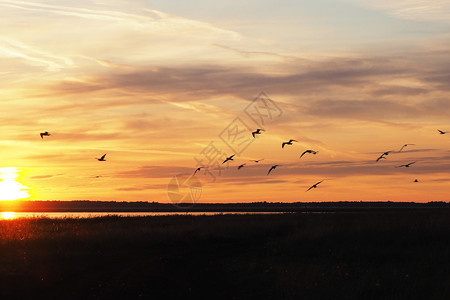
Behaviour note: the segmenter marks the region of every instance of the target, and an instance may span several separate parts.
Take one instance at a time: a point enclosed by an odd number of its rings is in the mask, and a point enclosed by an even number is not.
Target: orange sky
[[[27,188],[31,200],[110,200],[169,202],[167,186],[172,177],[179,174],[193,174],[201,154],[211,143],[222,152],[220,158],[237,153],[235,160],[220,171],[210,168],[215,180],[204,169],[196,174],[202,185],[201,202],[312,201],[449,201],[450,183],[450,134],[439,135],[437,129],[450,131],[449,81],[450,77],[449,4],[406,0],[401,2],[352,0],[290,1],[218,1],[212,6],[203,1],[191,1],[188,7],[183,1],[76,1],[18,1],[0,0],[0,87],[1,102],[0,175],[17,169],[17,182]],[[245,150],[226,142],[238,116],[248,127],[239,127],[251,139],[250,131],[262,126],[266,131],[255,138]],[[276,111],[260,125],[244,113],[258,106],[261,113],[267,112],[255,98],[262,90],[276,103]],[[377,162],[376,158],[386,151],[397,151],[406,143],[414,144]],[[318,154],[299,157],[305,149],[319,150]],[[300,141],[282,149],[281,143],[290,139]],[[308,187],[324,179],[317,189],[305,192]],[[282,165],[267,176],[267,170],[274,164]],[[51,136],[40,139],[39,132],[49,131]],[[105,153],[107,162],[100,162],[95,159]],[[410,168],[394,168],[414,161]],[[258,165],[249,160],[264,158]],[[244,162],[246,167],[236,170]]]

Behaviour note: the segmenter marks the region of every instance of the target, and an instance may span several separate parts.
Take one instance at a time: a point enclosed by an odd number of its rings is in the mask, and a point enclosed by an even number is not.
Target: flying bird
[[[444,131],[438,129],[439,134],[441,134],[442,135],[447,133],[448,132]]]
[[[398,166],[396,166],[397,168],[404,167],[408,167],[406,168],[411,167],[409,166],[413,164],[416,162],[410,162],[410,163]]]
[[[392,151],[388,151],[386,152],[385,152],[378,157],[376,161],[377,162],[381,159],[386,159],[385,155],[386,156],[390,154],[389,153],[393,152]]]
[[[418,179],[415,179],[414,182],[419,182]]]
[[[263,160],[265,159],[263,157],[262,159],[256,160],[250,160],[256,163],[258,163]]]
[[[232,161],[234,156],[236,156],[234,155],[236,154],[232,155],[228,157],[224,160],[222,164],[223,164],[228,161]]]
[[[269,170],[267,174],[267,177],[269,175],[271,171],[275,169],[277,167],[281,165],[273,165]]]
[[[48,131],[44,131],[46,132],[40,133],[41,140],[42,139],[43,139],[44,136],[50,136],[51,135]]]
[[[316,183],[307,189],[306,192],[312,189],[313,188],[317,188],[317,185],[324,181],[323,179],[322,181],[320,181]]]
[[[245,163],[240,165],[236,168],[239,170],[247,164]]]
[[[406,147],[409,145],[416,145],[414,144],[404,144],[398,152],[400,152]]]
[[[194,175],[203,168],[205,167],[202,166],[200,167],[199,167],[194,171]]]
[[[292,142],[299,142],[297,140],[291,139],[287,142],[283,142],[282,144],[282,148],[284,148],[285,145],[292,145]]]
[[[305,151],[301,154],[300,158],[303,158],[301,157],[307,153],[309,153],[315,155],[319,152],[317,151],[311,150],[307,150]]]
[[[254,137],[255,139],[255,135],[257,134],[261,134],[261,131],[266,131],[263,129],[259,129],[259,127],[256,131],[252,132],[253,139]]]
[[[95,158],[99,161],[107,161],[105,159],[106,153],[100,158]]]

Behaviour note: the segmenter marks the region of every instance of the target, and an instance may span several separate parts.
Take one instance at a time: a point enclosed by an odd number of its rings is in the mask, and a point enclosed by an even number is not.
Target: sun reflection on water
[[[13,219],[16,217],[16,213],[14,212],[1,212],[0,215],[0,219],[8,220]]]

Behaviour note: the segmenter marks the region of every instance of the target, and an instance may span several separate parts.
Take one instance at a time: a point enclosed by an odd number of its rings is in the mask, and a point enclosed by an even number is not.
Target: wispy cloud
[[[401,0],[397,1],[381,0],[346,0],[365,6],[376,9],[383,10],[394,16],[401,18],[424,21],[440,21],[448,23],[449,22],[450,8],[450,3],[445,0],[437,0],[433,1],[421,0]]]

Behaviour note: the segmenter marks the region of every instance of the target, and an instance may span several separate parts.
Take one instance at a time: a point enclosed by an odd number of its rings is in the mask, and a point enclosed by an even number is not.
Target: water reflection
[[[196,216],[205,215],[240,214],[238,215],[255,214],[281,214],[286,212],[44,212],[46,213],[38,212],[2,212],[0,215],[0,219],[5,220],[24,218],[50,218],[54,219],[61,218],[90,218],[110,216],[132,217],[153,216],[162,216],[185,215],[191,215]]]
[[[16,213],[14,212],[1,212],[0,217],[0,219],[9,220],[7,219],[12,219],[16,218]]]

